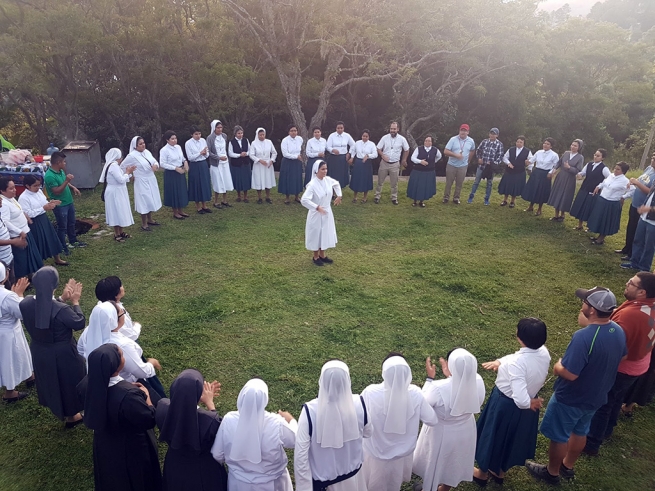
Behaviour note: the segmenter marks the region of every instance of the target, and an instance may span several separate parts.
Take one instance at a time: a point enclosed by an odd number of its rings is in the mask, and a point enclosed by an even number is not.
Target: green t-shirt
[[[44,176],[44,181],[47,192],[51,199],[61,200],[61,206],[69,205],[73,203],[73,197],[69,186],[66,186],[61,194],[54,193],[52,189],[60,186],[66,181],[66,174],[63,169],[58,172],[54,171],[49,167]]]

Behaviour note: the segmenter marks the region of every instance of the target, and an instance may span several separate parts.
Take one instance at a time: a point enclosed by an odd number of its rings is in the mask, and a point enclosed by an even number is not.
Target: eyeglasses
[[[638,289],[644,289],[641,286],[632,281],[632,279],[630,279],[629,281],[628,279],[627,285],[632,286],[633,286]]]

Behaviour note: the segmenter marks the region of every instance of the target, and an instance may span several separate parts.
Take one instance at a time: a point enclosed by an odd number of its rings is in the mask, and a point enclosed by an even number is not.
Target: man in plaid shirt
[[[503,144],[498,139],[499,132],[498,128],[492,128],[489,133],[489,138],[482,141],[475,152],[478,159],[478,167],[476,173],[476,177],[468,201],[469,204],[473,202],[474,196],[480,183],[481,179],[487,179],[486,191],[484,201],[484,205],[489,205],[489,201],[492,189],[493,181],[493,164],[500,165],[504,152]]]

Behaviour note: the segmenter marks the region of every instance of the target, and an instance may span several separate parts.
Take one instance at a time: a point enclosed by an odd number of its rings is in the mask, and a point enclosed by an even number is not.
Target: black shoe
[[[599,455],[599,449],[595,449],[588,446],[585,446],[583,450],[583,453],[588,456],[593,457],[598,457]]]
[[[453,204],[459,205],[460,203],[460,199],[453,199]]]
[[[627,255],[623,255],[625,256],[621,256],[621,260],[625,261],[629,261],[631,258],[631,256]]]
[[[221,204],[214,203],[213,206],[214,208],[221,209],[223,208],[223,205]]]
[[[205,214],[205,210],[203,209],[199,209],[201,210],[197,210],[197,213],[200,214]]]
[[[212,210],[208,208],[202,208],[203,212],[207,214],[211,214],[212,212]]]
[[[322,266],[324,265],[322,260],[320,259],[322,258],[315,259],[313,258],[312,260],[314,264],[314,265],[318,266]]]
[[[565,466],[562,463],[559,471],[560,477],[570,480],[575,478],[575,473],[574,469],[570,469]]]
[[[14,403],[27,397],[30,394],[27,392],[18,392],[18,396],[10,398],[6,398],[2,397],[2,401],[8,404]]]
[[[273,204],[272,200],[270,198],[266,198],[265,201],[269,204]]]
[[[334,261],[326,256],[324,257],[319,258],[322,262],[328,264],[332,264],[333,262]]]
[[[626,251],[622,249],[617,249],[619,250],[614,250],[614,253],[619,254],[626,255],[627,253]]]
[[[263,204],[263,200],[261,198],[257,200],[257,204]]]
[[[394,205],[398,205],[399,204],[397,200],[392,200],[392,204]]]
[[[380,200],[379,198],[375,198],[374,201],[375,204],[379,204]]]
[[[25,385],[27,388],[31,388],[35,386],[36,384],[36,380],[34,377],[33,379],[25,381]]]
[[[224,207],[229,208],[233,206],[227,202],[221,202],[221,205]]]
[[[479,486],[482,487],[486,487],[488,482],[488,479],[483,479],[473,476],[472,478],[475,483]]]
[[[80,241],[78,241],[73,244],[70,245],[76,248],[83,248],[87,247],[88,244]]]
[[[535,462],[527,461],[525,466],[529,473],[534,477],[547,483],[547,484],[556,485],[560,485],[560,476],[558,475],[554,476],[550,474],[546,465],[542,465]]]
[[[449,200],[448,198],[444,198],[442,202],[445,204],[446,204],[450,201]]]

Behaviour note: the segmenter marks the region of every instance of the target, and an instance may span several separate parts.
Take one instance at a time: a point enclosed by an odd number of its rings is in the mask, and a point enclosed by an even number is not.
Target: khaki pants
[[[460,195],[464,180],[466,176],[467,170],[467,166],[459,167],[455,167],[447,163],[446,168],[446,183],[444,193],[444,199],[449,199],[452,186],[453,182],[455,182],[455,191],[453,199],[460,199]]]
[[[374,198],[380,200],[382,188],[387,176],[390,176],[391,192],[391,200],[397,200],[398,196],[398,180],[400,168],[400,162],[390,163],[381,160],[378,172],[378,182]]]

